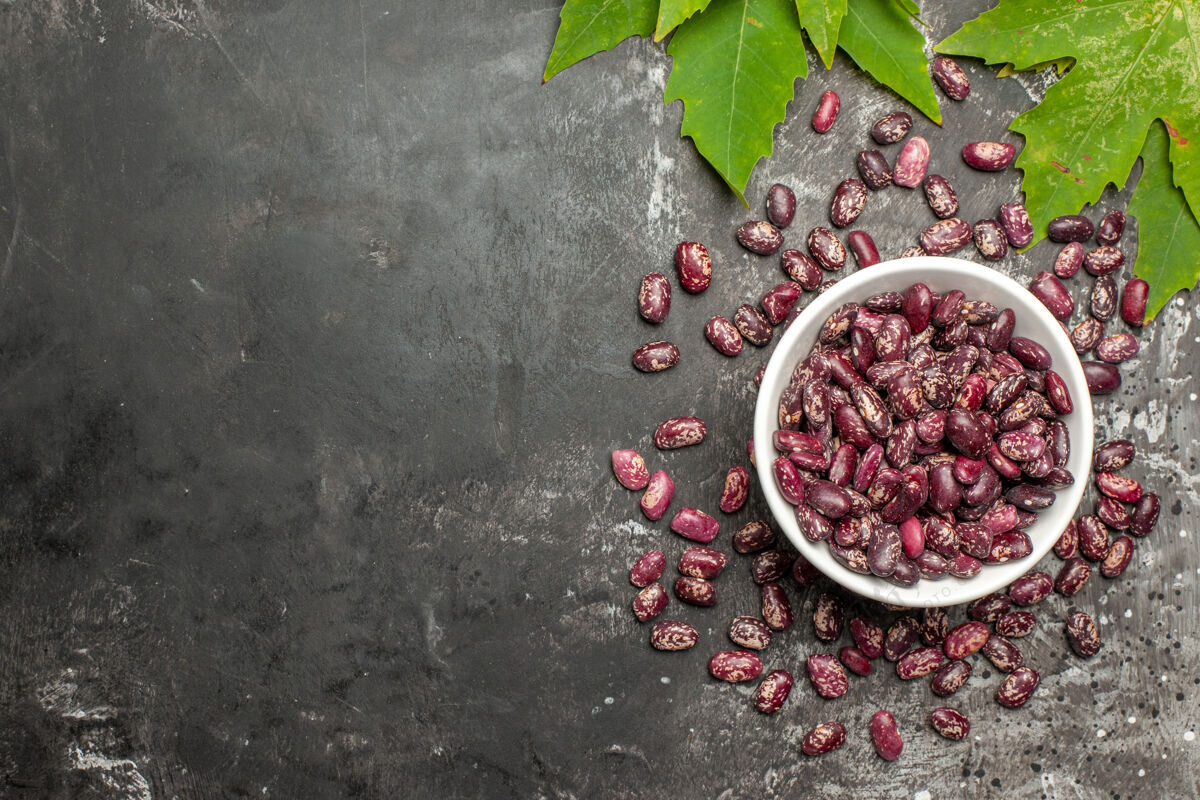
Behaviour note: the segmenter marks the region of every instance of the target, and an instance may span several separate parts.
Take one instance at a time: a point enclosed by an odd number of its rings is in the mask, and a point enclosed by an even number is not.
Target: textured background
[[[925,684],[902,685],[884,668],[837,701],[821,701],[803,680],[782,713],[766,719],[748,707],[749,688],[714,683],[703,667],[730,618],[757,606],[742,556],[721,580],[717,609],[671,608],[702,629],[702,645],[684,654],[655,653],[629,612],[628,563],[648,547],[683,550],[664,522],[648,525],[607,468],[609,450],[634,445],[678,478],[678,503],[714,507],[725,468],[743,460],[755,396],[749,379],[768,351],[726,360],[702,341],[703,322],[783,280],[775,259],[751,257],[731,237],[747,214],[678,134],[681,108],[660,103],[669,63],[660,47],[631,41],[540,86],[559,3],[320,2],[316,0],[0,0],[0,443],[0,795],[16,797],[647,797],[882,796],[1197,796],[1198,615],[1196,398],[1200,308],[1175,300],[1143,336],[1144,354],[1124,368],[1126,388],[1098,404],[1098,436],[1130,435],[1146,456],[1131,469],[1165,497],[1163,518],[1122,580],[1094,579],[1075,603],[1096,614],[1108,646],[1088,663],[1063,653],[1061,597],[1038,609],[1043,626],[1021,645],[1044,679],[1028,708],[1010,713],[990,699],[998,678],[981,669],[953,703],[970,711],[975,731],[965,743],[943,742],[924,723],[934,700]],[[757,206],[772,181],[789,182],[802,198],[791,238],[824,220],[831,187],[851,172],[871,120],[902,104],[839,58],[830,74],[813,66],[747,193]],[[975,89],[965,103],[944,102],[945,129],[917,120],[972,221],[1017,197],[1017,174],[972,174],[956,155],[964,141],[995,138],[1046,89],[1045,75],[994,81],[994,70],[967,62]],[[698,298],[679,293],[663,332],[685,352],[679,368],[651,377],[630,369],[630,350],[660,333],[638,319],[633,302],[641,274],[668,267],[680,238],[708,241],[717,263],[713,288]],[[932,217],[919,194],[891,189],[861,217],[886,256],[898,253]],[[704,446],[661,455],[648,442],[655,423],[680,412],[703,415],[712,431]],[[802,671],[803,655],[818,649],[806,619],[815,591],[795,593],[801,623],[769,650],[768,666]],[[899,763],[879,762],[864,732],[877,707],[895,711],[908,744]],[[851,729],[845,749],[817,761],[797,754],[805,729],[836,717]],[[821,90],[841,92],[843,113],[831,135],[813,135],[807,119]],[[958,1],[926,15],[936,41],[986,5]],[[1022,280],[1050,264],[1055,247],[1046,243],[999,266]],[[758,498],[722,526],[728,531],[765,512]],[[1110,191],[1092,217],[1128,200]]]

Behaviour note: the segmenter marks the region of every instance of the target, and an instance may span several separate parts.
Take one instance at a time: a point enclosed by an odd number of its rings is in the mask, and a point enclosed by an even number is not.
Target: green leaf
[[[810,41],[827,69],[831,67],[838,42],[839,30],[846,12],[847,0],[795,0],[796,7],[801,26],[807,33]]]
[[[915,0],[895,0],[896,3],[911,16],[918,16],[921,10]]]
[[[1072,55],[1077,62],[1067,75],[1048,90],[1042,103],[1014,120],[1011,129],[1025,136],[1026,144],[1015,165],[1023,171],[1022,185],[1037,239],[1041,237],[1050,218],[1078,212],[1084,205],[1097,201],[1108,183],[1123,184],[1138,156],[1148,128],[1156,116],[1170,120],[1175,129],[1173,151],[1176,179],[1189,202],[1200,200],[1200,178],[1186,149],[1200,132],[1200,12],[1194,0],[1080,0],[1070,3],[1046,3],[1041,0],[1001,0],[998,6],[970,22],[934,49],[943,52],[977,56],[990,63],[1011,62],[1017,71]]]
[[[704,10],[711,0],[660,0],[657,22],[654,34],[654,41],[660,41],[679,25],[696,13]]]
[[[997,78],[1008,77],[1015,74],[1019,71],[1024,71],[1039,72],[1049,67],[1054,67],[1058,75],[1064,75],[1074,64],[1076,60],[1072,57],[1065,57],[1032,65],[1026,69],[1017,71],[1011,63],[1004,64],[997,73]]]
[[[773,127],[784,119],[787,104],[794,96],[795,79],[808,76],[801,29],[791,0],[714,0],[706,10],[679,26],[667,49],[674,62],[664,93],[664,102],[684,101],[684,115],[680,134],[691,137],[702,156],[713,166],[744,204],[744,189],[757,160],[772,153]]]
[[[655,0],[566,0],[560,13],[560,25],[544,72],[543,81],[547,81],[566,68],[591,55],[611,48],[630,36],[648,36],[654,31],[658,4]]]
[[[1167,128],[1160,124],[1153,124],[1141,152],[1143,170],[1128,210],[1137,219],[1139,244],[1134,274],[1148,282],[1147,318],[1152,318],[1179,289],[1190,290],[1200,278],[1200,226],[1190,210],[1182,192],[1172,182],[1170,152],[1174,150],[1174,140],[1169,140]]]
[[[892,0],[849,0],[846,16],[842,23],[838,44],[859,66],[882,84],[894,90],[937,124],[941,124],[941,114],[928,71],[928,61],[924,52],[925,37],[913,26],[910,16]]]

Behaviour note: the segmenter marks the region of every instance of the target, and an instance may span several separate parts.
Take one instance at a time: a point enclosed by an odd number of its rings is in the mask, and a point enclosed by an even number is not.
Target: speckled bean
[[[633,613],[640,622],[646,622],[658,616],[666,607],[669,601],[665,589],[661,584],[656,582],[645,587],[637,594],[632,602]]]
[[[903,112],[889,112],[874,123],[871,129],[871,137],[880,144],[888,144],[896,142],[904,138],[912,128],[912,121],[911,116]]]
[[[672,501],[675,491],[674,483],[665,471],[659,470],[651,475],[646,489],[640,501],[640,506],[645,516],[652,521],[657,521],[664,516]]]
[[[1065,630],[1068,642],[1074,652],[1081,657],[1088,658],[1095,655],[1102,647],[1102,643],[1097,626],[1091,617],[1084,612],[1076,611],[1068,615],[1065,625]]]
[[[840,96],[832,90],[825,90],[822,95],[812,118],[812,127],[818,134],[823,134],[829,131],[835,122],[840,109]]]
[[[970,730],[970,723],[967,717],[955,709],[948,707],[942,707],[931,710],[931,724],[938,733],[945,738],[954,741],[958,741],[966,738]]]
[[[1047,232],[1048,237],[1051,241],[1059,243],[1076,242],[1084,242],[1091,238],[1094,232],[1093,223],[1086,217],[1082,215],[1062,215],[1053,219],[1048,223]]]
[[[844,246],[834,233],[827,228],[817,227],[810,231],[807,238],[807,245],[812,256],[822,268],[831,271],[836,271],[844,267],[846,260],[846,254]]]
[[[841,664],[834,656],[826,654],[812,654],[807,657],[806,666],[810,681],[819,695],[827,699],[835,699],[842,696],[848,691],[849,685],[847,676]]]
[[[706,247],[702,243],[685,241],[678,244],[675,251],[675,262],[678,278],[683,289],[690,293],[699,293],[705,291],[710,285],[713,271],[711,257]]]
[[[732,651],[719,651],[710,658],[708,667],[710,674],[715,678],[732,683],[749,681],[758,677],[762,671],[762,662],[756,653],[745,650],[734,650]]]
[[[1004,229],[1010,245],[1018,248],[1026,246],[1033,240],[1033,228],[1025,206],[1017,202],[1001,204],[999,212],[1000,222]]]
[[[697,630],[691,625],[685,622],[677,620],[663,620],[658,622],[653,626],[650,637],[651,646],[661,651],[681,651],[691,649],[698,641],[699,635]]]
[[[670,418],[660,423],[655,432],[653,439],[656,447],[663,450],[680,448],[699,444],[703,442],[706,436],[706,425],[700,418],[693,416],[682,416]]]
[[[682,575],[710,580],[717,578],[728,563],[728,557],[721,551],[697,545],[688,547],[681,555],[677,566],[678,570]]]
[[[915,136],[906,141],[897,157],[893,172],[893,181],[896,185],[910,188],[914,188],[921,184],[926,174],[930,158],[930,148],[928,143],[923,137]]]
[[[949,98],[960,101],[966,98],[970,92],[970,85],[968,77],[959,65],[952,59],[946,56],[938,55],[931,60],[930,70],[934,80]]]
[[[1014,145],[1007,143],[980,141],[966,144],[963,148],[962,153],[963,160],[972,168],[983,171],[1000,171],[1012,164],[1016,154],[1016,149]]]
[[[649,373],[660,372],[674,366],[678,363],[680,354],[677,346],[670,341],[654,341],[643,344],[634,351],[632,359],[633,365],[640,371]]]
[[[780,669],[770,672],[763,680],[757,688],[754,697],[754,707],[760,712],[766,714],[776,713],[786,701],[793,687],[793,677],[788,671]]]
[[[825,754],[839,748],[845,743],[846,737],[845,729],[842,723],[834,721],[820,724],[806,733],[801,746],[802,752],[806,755],[813,756]]]

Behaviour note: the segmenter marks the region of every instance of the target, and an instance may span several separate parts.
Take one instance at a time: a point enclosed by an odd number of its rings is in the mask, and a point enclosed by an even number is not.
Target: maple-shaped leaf
[[[809,39],[821,60],[827,69],[831,68],[838,41],[839,30],[847,8],[847,0],[795,0],[801,26],[808,35]]]
[[[548,59],[543,78],[544,82],[568,67],[593,54],[613,47],[631,36],[649,36],[655,29],[658,7],[658,0],[566,0],[560,13],[560,24],[551,53]]]
[[[838,44],[856,64],[882,84],[891,88],[937,124],[941,124],[941,114],[928,71],[928,61],[924,51],[925,37],[914,26],[909,11],[892,0],[849,0],[838,38]]]
[[[1156,122],[1151,128],[1141,153],[1143,170],[1128,210],[1137,219],[1139,244],[1134,274],[1148,282],[1147,318],[1153,317],[1178,289],[1190,290],[1200,278],[1200,228],[1182,193],[1172,182],[1168,132],[1162,124]]]
[[[990,63],[1011,63],[1018,70],[1070,56],[1077,61],[1064,78],[1049,89],[1040,105],[1016,118],[1010,127],[1027,140],[1015,166],[1023,171],[1022,187],[1037,239],[1042,237],[1050,218],[1075,212],[1098,199],[1107,184],[1124,182],[1142,148],[1150,124],[1157,116],[1166,120],[1175,132],[1171,148],[1176,180],[1190,204],[1200,201],[1200,168],[1186,150],[1200,132],[1200,7],[1195,0],[1081,0],[1051,4],[1040,0],[1003,0],[994,8],[968,23],[934,49],[940,52],[976,56]]]
[[[696,13],[702,11],[709,4],[710,0],[661,0],[659,4],[657,23],[654,34],[654,41],[660,41],[674,29]]]
[[[756,161],[772,152],[773,127],[784,119],[787,103],[793,98],[795,79],[807,77],[807,63],[801,30],[792,0],[714,0],[705,10],[681,25],[673,36],[667,51],[674,61],[664,94],[665,102],[684,101],[684,114],[680,134],[691,137],[698,150],[745,204],[744,190]]]

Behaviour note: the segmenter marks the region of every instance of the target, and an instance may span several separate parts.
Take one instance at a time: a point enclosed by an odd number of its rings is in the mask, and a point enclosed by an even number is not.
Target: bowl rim
[[[1078,356],[1061,324],[1030,291],[1008,276],[984,264],[956,257],[917,256],[886,261],[847,276],[806,306],[776,343],[764,371],[755,407],[754,430],[756,472],[774,520],[801,555],[832,580],[861,597],[910,608],[949,606],[971,601],[1001,589],[1033,568],[1052,548],[1079,506],[1090,477],[1093,453],[1094,420],[1090,394]],[[910,587],[898,586],[876,576],[856,574],[834,559],[825,541],[811,542],[801,533],[791,504],[784,499],[775,482],[772,465],[778,454],[771,443],[776,428],[779,399],[799,361],[812,349],[820,326],[831,313],[846,302],[862,300],[879,291],[892,290],[892,281],[906,286],[920,280],[935,290],[971,287],[967,295],[990,299],[1002,307],[1012,307],[1017,316],[1016,329],[1035,334],[1052,353],[1055,368],[1069,389],[1075,409],[1065,420],[1071,437],[1071,453],[1068,463],[1076,482],[1058,491],[1055,503],[1040,514],[1040,519],[1026,530],[1034,547],[1027,558],[988,566],[972,579],[961,579],[949,576],[936,580],[922,579]]]

